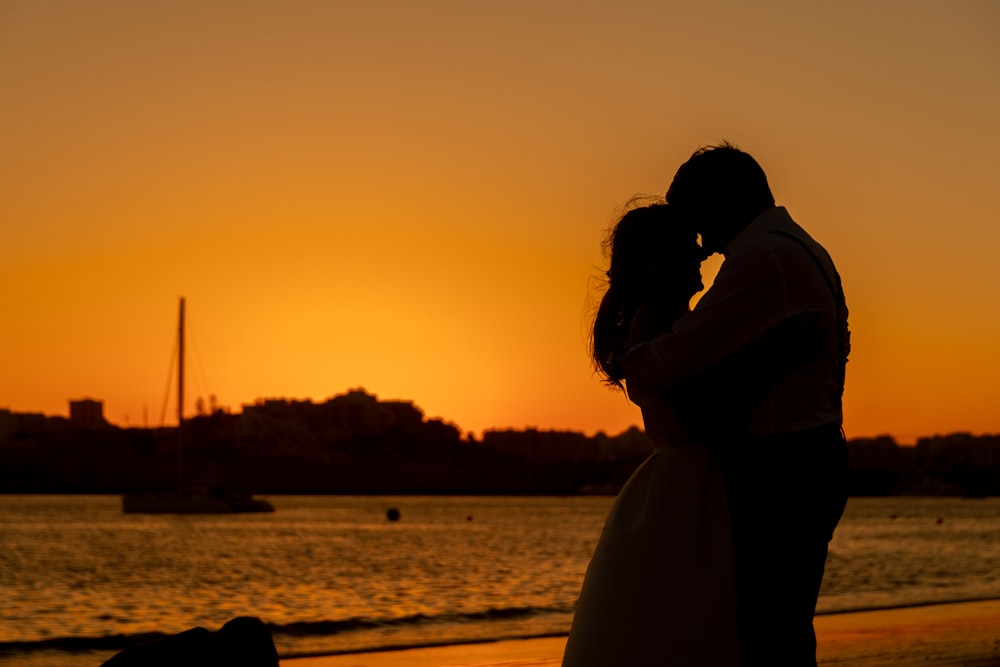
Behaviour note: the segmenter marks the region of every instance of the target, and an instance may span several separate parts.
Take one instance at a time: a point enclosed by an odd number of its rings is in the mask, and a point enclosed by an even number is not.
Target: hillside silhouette
[[[234,414],[216,407],[184,422],[184,476],[187,484],[273,494],[614,494],[652,449],[652,442],[636,426],[616,435],[533,429],[487,431],[477,438],[442,419],[428,418],[412,401],[382,400],[360,388],[317,403],[307,400],[263,399]],[[115,493],[170,490],[177,484],[178,428],[120,428],[105,422],[99,400],[71,401],[70,419],[0,410],[0,493]],[[899,446],[891,436],[850,439],[851,495],[885,495],[902,494],[975,496],[1000,495],[1000,435],[953,434],[920,438],[914,447]]]

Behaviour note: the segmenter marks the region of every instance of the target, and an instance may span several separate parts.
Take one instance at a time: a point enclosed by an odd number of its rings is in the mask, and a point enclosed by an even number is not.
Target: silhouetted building
[[[36,436],[46,431],[47,425],[47,419],[45,415],[41,413],[12,413],[14,437],[29,437]]]
[[[103,415],[103,402],[91,399],[83,399],[79,400],[71,400],[69,403],[70,419],[69,417],[70,424],[73,428],[86,429],[94,429],[106,427],[107,423]]]
[[[9,409],[0,409],[0,443],[8,440],[14,435],[14,420],[13,415]]]
[[[545,462],[591,460],[598,460],[603,456],[601,443],[595,439],[589,438],[582,433],[569,431],[543,430],[530,428],[523,430],[488,430],[483,433],[481,448],[485,451],[519,459],[524,461]]]
[[[874,438],[856,438],[848,441],[848,451],[852,469],[857,470],[877,470],[898,473],[907,465],[912,457],[912,452],[902,449],[890,435],[882,435]]]

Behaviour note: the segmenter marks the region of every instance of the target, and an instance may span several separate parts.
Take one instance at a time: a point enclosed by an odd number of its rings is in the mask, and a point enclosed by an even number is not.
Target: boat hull
[[[193,493],[151,494],[127,494],[122,496],[122,508],[124,513],[161,514],[220,514],[254,512],[273,512],[274,508],[268,501],[247,495],[237,495],[221,496]]]

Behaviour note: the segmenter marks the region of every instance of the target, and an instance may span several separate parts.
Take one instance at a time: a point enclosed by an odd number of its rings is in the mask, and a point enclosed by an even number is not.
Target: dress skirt
[[[738,663],[737,603],[730,522],[724,483],[714,455],[701,444],[658,446],[625,484],[611,510],[585,576],[562,663],[563,667],[735,667]]]

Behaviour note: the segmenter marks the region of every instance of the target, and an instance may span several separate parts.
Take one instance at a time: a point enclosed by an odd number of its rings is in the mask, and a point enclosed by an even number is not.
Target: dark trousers
[[[846,443],[838,424],[801,432],[769,436],[746,436],[734,438],[717,448],[728,494],[732,523],[738,594],[742,667],[814,667],[816,663],[816,642],[813,619],[830,540],[846,505],[848,470]]]

